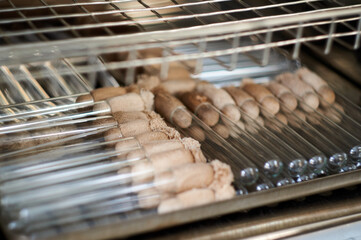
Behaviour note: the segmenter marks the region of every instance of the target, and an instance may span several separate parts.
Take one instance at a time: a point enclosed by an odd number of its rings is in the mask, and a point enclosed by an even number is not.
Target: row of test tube
[[[234,123],[213,106],[209,106],[221,116],[218,123],[224,129],[217,130],[208,126],[193,114],[194,125],[187,129],[178,128],[184,133],[199,140],[206,153],[229,162],[235,170],[235,174],[242,186],[250,190],[269,188],[309,180],[317,177],[346,172],[359,168],[361,157],[361,144],[360,134],[361,124],[356,120],[360,118],[360,109],[339,94],[336,103],[342,105],[342,112],[337,107],[329,105],[324,108],[327,114],[316,111],[307,112],[299,108],[296,112],[286,111],[282,112],[286,118],[287,123],[282,121],[259,105],[263,116],[262,123],[253,119],[240,109],[243,117],[242,127],[239,123]]]
[[[146,161],[146,156],[130,159],[123,154],[136,150],[141,150],[138,144],[115,150],[106,143],[102,133],[116,126],[112,123],[99,125],[94,123],[109,118],[110,110],[94,107],[103,103],[89,101],[78,103],[74,101],[80,95],[76,95],[1,107],[0,125],[1,141],[1,201],[3,216],[7,220],[8,228],[13,230],[44,237],[54,234],[59,230],[90,227],[96,219],[100,221],[108,221],[101,217],[118,215],[138,211],[154,213],[154,210],[145,210],[140,206],[141,198],[147,199],[158,198],[157,194],[151,193],[140,197],[137,193],[154,187],[154,181],[138,184],[132,184],[132,175],[125,169],[140,161]],[[216,158],[230,165],[235,178],[234,185],[239,195],[305,181],[317,177],[357,169],[361,158],[360,153],[359,124],[357,120],[361,112],[358,108],[341,96],[337,94],[337,103],[344,107],[342,112],[334,106],[328,106],[328,110],[335,113],[323,114],[317,111],[307,112],[299,108],[297,112],[283,111],[288,121],[287,125],[261,107],[264,121],[260,124],[242,111],[242,125],[231,120],[209,103],[208,107],[219,113],[218,128],[210,127],[195,115],[184,108],[176,109],[193,117],[191,126],[183,128],[170,119],[171,124],[175,125],[182,134],[199,140],[206,156],[210,159]],[[115,144],[130,139],[119,139]],[[76,221],[76,227],[70,227]],[[114,162],[114,158],[122,160]],[[54,200],[62,198],[61,202]]]

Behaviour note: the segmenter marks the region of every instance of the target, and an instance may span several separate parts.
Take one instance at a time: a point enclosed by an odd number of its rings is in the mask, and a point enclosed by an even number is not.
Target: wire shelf
[[[278,1],[274,0],[260,1],[241,1],[219,0],[195,1],[146,1],[142,0],[134,1],[51,1],[41,0],[25,4],[20,1],[10,0],[1,4],[0,33],[0,64],[4,65],[52,61],[65,58],[92,57],[99,58],[105,65],[89,62],[74,67],[78,73],[98,72],[105,69],[112,70],[127,69],[128,73],[121,75],[128,84],[134,79],[135,68],[158,64],[162,73],[168,68],[170,62],[187,61],[188,70],[196,74],[202,73],[203,63],[208,59],[212,59],[227,70],[234,70],[240,53],[248,55],[258,64],[264,66],[270,63],[270,49],[276,47],[293,46],[292,58],[297,59],[302,44],[323,44],[325,54],[329,53],[334,41],[352,49],[359,49],[361,26],[361,5],[354,1],[322,1],[318,0]],[[230,58],[225,61],[219,60],[225,56]],[[110,53],[117,56],[109,58]],[[190,48],[194,50],[181,51]],[[163,79],[168,76],[163,74]]]
[[[82,92],[98,86],[114,86],[133,82],[139,69],[145,71],[158,72],[163,79],[167,78],[172,62],[178,62],[197,78],[203,79],[218,75],[239,75],[241,68],[258,65],[273,69],[270,74],[285,70],[280,59],[276,61],[272,48],[291,46],[292,58],[297,60],[302,44],[315,44],[327,54],[331,51],[333,41],[354,50],[360,46],[361,19],[361,5],[354,1],[331,1],[309,0],[281,1],[277,0],[249,1],[216,0],[196,1],[185,0],[157,1],[139,1],[116,0],[112,1],[40,0],[27,3],[16,0],[0,2],[0,64],[7,69],[2,71],[5,82],[20,82],[16,87],[23,99],[2,99],[3,104],[34,100],[50,96],[53,97]],[[45,90],[40,88],[44,78],[60,87]],[[37,94],[25,93],[21,85],[30,84],[37,90]],[[12,96],[6,92],[5,83],[3,96]],[[101,85],[95,79],[105,79]],[[269,71],[264,67],[262,72]]]

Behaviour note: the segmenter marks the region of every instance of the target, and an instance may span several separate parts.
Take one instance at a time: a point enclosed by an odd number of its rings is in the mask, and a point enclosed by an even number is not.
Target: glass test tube
[[[48,212],[52,212],[52,215],[60,213],[59,217],[64,215],[71,214],[81,205],[91,206],[90,204],[106,201],[106,199],[133,193],[135,190],[140,191],[144,188],[144,183],[134,184],[134,177],[142,176],[150,173],[138,172],[139,173],[132,172],[126,168],[141,161],[147,161],[144,154],[134,159],[124,158],[109,162],[102,162],[102,164],[96,164],[86,165],[79,168],[73,168],[42,174],[20,179],[21,182],[25,180],[31,187],[21,187],[15,184],[11,189],[3,189],[6,194],[2,199],[2,203],[7,205],[8,210],[11,206],[12,211],[17,209],[18,215],[12,213],[11,217],[19,220],[11,223],[12,228],[17,228],[29,222],[45,220],[48,221]],[[158,181],[157,184],[165,184],[167,183]],[[127,149],[127,153],[135,149]],[[138,144],[136,149],[141,149]],[[133,185],[129,185],[133,179]],[[35,186],[35,190],[27,191],[34,188]],[[120,169],[125,171],[119,172]],[[71,208],[75,208],[70,211]]]
[[[33,118],[38,116],[49,115],[49,116],[66,111],[76,110],[77,109],[91,106],[93,103],[92,101],[77,103],[75,103],[77,97],[84,95],[85,94],[73,94],[75,95],[61,96],[62,97],[49,98],[27,102],[0,106],[1,113],[0,116],[0,122],[10,121],[14,119],[24,119]],[[5,110],[13,108],[14,112],[9,112]]]
[[[135,138],[125,138],[106,142],[99,142],[66,146],[36,154],[32,154],[29,156],[16,158],[0,168],[0,181],[3,182],[20,178],[41,174],[48,172],[57,171],[86,164],[95,163],[110,157],[116,157],[120,158],[122,153],[128,151],[138,148],[140,147],[135,143],[124,149],[115,149],[113,145],[119,142],[127,141]]]
[[[95,175],[81,175],[74,179],[69,179],[69,173],[73,173],[75,169],[68,169],[61,173],[68,173],[68,179],[51,183],[50,195],[47,187],[39,189],[37,196],[28,196],[28,201],[23,201],[17,205],[17,215],[12,214],[12,219],[8,226],[13,229],[18,229],[25,228],[29,230],[29,223],[32,229],[36,226],[48,226],[52,224],[63,224],[80,218],[76,215],[80,215],[82,220],[91,217],[101,216],[105,212],[98,208],[115,201],[118,204],[130,195],[141,191],[160,187],[165,184],[169,184],[172,179],[162,179],[162,181],[145,180],[135,182],[135,177],[143,176],[145,172],[134,172],[127,168],[123,168],[122,172],[119,172],[120,166],[110,166],[113,167],[106,172],[99,172]],[[139,204],[135,203],[129,211],[141,207],[137,198]],[[120,161],[117,159],[116,163],[128,164],[125,166],[130,166],[129,162]],[[105,174],[109,171],[118,175],[118,178],[113,178],[116,176]],[[115,206],[111,213],[115,213],[120,210]],[[84,215],[84,207],[91,211]],[[62,195],[62,198],[57,198],[52,195]],[[142,198],[149,196],[148,192],[146,195],[142,194]],[[46,177],[49,175],[43,175],[43,181]],[[91,165],[88,172],[93,170]],[[12,200],[19,199],[13,196]],[[150,174],[146,171],[148,178]],[[153,168],[153,171],[160,171]],[[125,159],[129,160],[134,161],[132,159]],[[54,174],[59,174],[59,171]]]
[[[25,130],[7,134],[0,137],[2,140],[0,143],[2,151],[0,155],[0,159],[5,162],[10,161],[16,156],[32,152],[38,152],[42,149],[50,148],[59,145],[70,144],[70,142],[76,143],[83,142],[90,139],[99,134],[117,126],[115,121],[104,122],[103,124],[94,124],[99,120],[106,120],[112,118],[109,116],[100,116],[98,117],[80,119],[56,123],[56,127],[49,127],[48,125],[38,126],[37,130],[34,129],[30,131]],[[2,162],[0,162],[1,167]]]
[[[110,121],[108,122],[104,121],[108,119],[110,120],[113,119],[109,116],[99,116],[97,117],[91,117],[73,120],[51,122],[29,127],[12,130],[8,133],[0,135],[0,145],[1,147],[0,154],[8,153],[14,151],[35,146],[54,141],[68,137],[92,131],[96,129],[114,126],[117,124]],[[103,120],[102,126],[96,123],[101,120]]]
[[[15,230],[24,229],[29,231],[39,228],[54,226],[61,224],[70,223],[75,220],[84,220],[89,217],[96,217],[106,212],[98,212],[102,209],[100,204],[107,204],[108,202],[116,199],[124,201],[130,195],[138,193],[138,192],[156,187],[153,183],[148,182],[148,183],[133,185],[122,185],[113,187],[109,187],[102,189],[69,197],[46,204],[24,207],[19,212],[19,216],[13,220],[8,225],[8,227]],[[133,210],[141,207],[136,202],[124,210],[124,206],[120,211],[119,206],[108,210],[107,214]],[[84,207],[91,209],[88,214],[84,214],[83,212]],[[36,224],[42,223],[42,227]],[[70,216],[74,219],[69,219]]]
[[[65,121],[73,120],[78,119],[111,113],[109,108],[96,110],[84,108],[87,104],[80,105],[83,103],[74,103],[75,107],[71,105],[66,105],[62,110],[67,113],[59,115],[59,108],[54,108],[48,109],[37,114],[37,116],[41,116],[41,118],[34,117],[30,114],[20,116],[22,117],[14,116],[8,117],[0,119],[3,123],[0,127],[0,134],[6,134],[18,132],[26,130],[33,130],[37,128],[41,128],[44,126],[52,126],[52,127],[60,125]],[[96,103],[92,103],[88,106],[99,106],[104,102],[98,102]],[[19,122],[11,123],[7,123],[10,121],[14,121],[15,118]],[[75,109],[77,111],[72,111]]]

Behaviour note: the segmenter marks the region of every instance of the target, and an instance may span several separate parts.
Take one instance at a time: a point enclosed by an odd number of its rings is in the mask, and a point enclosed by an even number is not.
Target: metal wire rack
[[[324,43],[324,53],[331,51],[332,43],[336,41],[349,48],[357,49],[360,44],[361,18],[360,14],[361,6],[357,1],[321,1],[317,0],[307,1],[257,1],[258,5],[249,1],[210,0],[206,1],[128,1],[39,1],[25,4],[19,1],[2,2],[0,25],[1,52],[0,63],[8,65],[50,61],[66,58],[67,63],[73,65],[71,69],[61,69],[60,75],[73,75],[75,70],[79,75],[97,71],[126,69],[124,74],[116,78],[124,82],[129,83],[134,80],[135,68],[153,65],[157,65],[162,78],[166,78],[170,62],[183,61],[186,68],[196,74],[202,73],[205,60],[210,59],[227,71],[236,69],[240,53],[246,54],[259,65],[264,66],[270,62],[270,52],[272,47],[293,46],[292,58],[297,59],[302,43]],[[99,58],[102,64],[97,61],[79,61],[79,57],[90,57]],[[46,74],[42,69],[31,72],[36,77]],[[144,56],[146,51],[154,51],[151,55]]]

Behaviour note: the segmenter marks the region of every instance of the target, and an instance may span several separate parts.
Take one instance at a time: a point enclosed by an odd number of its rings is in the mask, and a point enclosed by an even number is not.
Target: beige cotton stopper
[[[298,103],[296,98],[293,94],[290,89],[279,83],[272,81],[270,82],[269,82],[267,86],[270,91],[280,100],[281,104],[281,109],[284,111],[292,111],[296,109]]]
[[[136,150],[131,152],[126,156],[130,159],[144,156],[144,152],[147,156],[151,156],[153,154],[160,153],[158,152],[168,151],[180,148],[184,148],[184,147],[181,141],[177,140],[163,140],[159,141],[155,141],[149,142],[142,144],[142,150]]]
[[[198,92],[209,98],[212,102],[213,105],[224,113],[229,119],[233,121],[237,121],[241,118],[241,114],[235,102],[231,96],[224,89],[220,89],[207,82],[201,82],[197,84],[196,88],[197,92]]]
[[[211,128],[215,131],[215,132],[221,136],[222,138],[227,139],[230,135],[229,129],[223,124],[220,123]]]
[[[194,159],[190,151],[183,149],[175,149],[173,150],[160,152],[152,155],[149,157],[149,161],[143,161],[136,164],[132,166],[133,183],[138,183],[150,181],[153,177],[155,173],[159,173],[161,175],[165,173],[161,173],[169,169],[182,165],[189,163],[193,163]],[[164,177],[158,180],[160,181],[164,181]],[[165,184],[158,183],[162,186]]]
[[[121,141],[116,144],[116,149],[119,150],[123,148],[127,148],[130,145],[134,144],[133,141],[137,141],[141,144],[144,144],[148,142],[160,140],[179,139],[177,140],[181,140],[180,133],[173,128],[166,126],[165,122],[163,120],[162,122],[162,126],[158,129],[157,129],[153,126],[157,124],[150,124],[150,127],[152,131],[142,133],[135,136],[134,135],[134,139],[126,140]],[[109,130],[105,133],[105,137],[106,141],[109,141],[117,139],[123,137],[120,129],[119,128],[116,128]],[[156,120],[160,120],[158,119],[153,119]],[[152,120],[149,122],[153,122]]]
[[[119,124],[121,124],[129,122],[136,120],[148,120],[148,117],[146,113],[138,111],[132,112],[116,112],[112,114],[114,118],[118,123]]]
[[[207,97],[196,92],[186,92],[180,96],[181,101],[194,113],[206,124],[209,126],[214,126],[219,120],[219,113],[210,105],[210,101]]]
[[[165,192],[178,193],[195,188],[202,188],[206,187],[212,183],[214,174],[212,166],[210,164],[202,163],[192,163],[190,164],[180,165],[171,169],[171,171],[157,174],[155,177],[155,184],[160,191]]]
[[[123,137],[120,129],[118,128],[113,128],[109,130],[107,130],[104,134],[104,138],[106,142],[114,141],[115,140],[119,139]]]
[[[254,118],[258,117],[260,111],[258,106],[253,97],[251,96],[246,92],[239,88],[232,86],[228,86],[230,87],[224,87],[224,88],[232,97],[238,106],[246,113],[252,118]]]
[[[289,124],[288,123],[287,117],[283,114],[281,113],[277,113],[275,116],[277,119],[285,125]]]
[[[195,162],[205,162],[207,161],[201,149],[201,144],[196,140],[192,138],[186,137],[184,138],[182,138],[181,141],[185,148],[186,149],[190,151],[191,151],[192,154]]]
[[[127,93],[126,92],[125,88],[121,87],[101,87],[103,88],[98,88],[91,91],[90,93],[92,97],[95,102],[105,100],[109,98],[110,98],[123,95]]]
[[[175,197],[174,194],[165,193],[161,193],[155,188],[150,188],[138,192],[138,201],[140,208],[147,209],[153,208],[157,207],[160,203],[162,201]]]
[[[315,73],[306,68],[300,68],[296,73],[299,78],[311,86],[321,95],[322,99],[326,101],[329,104],[333,104],[335,101],[336,96],[335,95],[334,91],[330,88],[326,81],[319,76]],[[328,105],[326,104],[322,104],[326,106]],[[321,105],[322,103],[324,101],[321,101]]]
[[[121,131],[122,135],[125,137],[135,136],[140,134],[143,133],[153,131],[163,131],[167,133],[174,134],[173,131],[176,131],[170,129],[159,115],[154,112],[149,112],[147,116],[148,120],[140,119],[136,119],[132,121],[123,123],[118,125],[118,127]]]
[[[300,105],[304,111],[310,112],[314,111],[319,105],[319,101],[318,97],[311,86],[301,80],[298,76],[291,73],[284,73],[277,76],[276,80],[288,88],[296,95],[302,99],[301,103],[300,101]]]
[[[243,130],[245,130],[245,126],[244,122],[240,121],[238,121],[234,124],[238,125],[236,126]]]
[[[147,142],[158,140],[174,139],[178,139],[180,138],[180,134],[176,131],[173,129],[171,130],[174,130],[174,133],[170,135],[165,131],[154,131],[141,134],[136,136],[136,137],[141,144],[143,144]]]
[[[140,207],[144,209],[147,209],[156,207],[160,204],[161,200],[161,196],[159,192],[156,188],[149,188],[151,189],[146,189],[139,192],[138,193],[138,202]]]
[[[192,189],[176,195],[176,197],[171,198],[163,200],[159,205],[158,208],[158,213],[160,214],[174,211],[186,208],[191,207],[207,204],[215,201],[215,199],[214,192],[210,189],[204,188],[206,189]]]
[[[161,91],[160,91],[156,93],[155,98],[155,107],[156,111],[162,115],[165,119],[172,123],[173,123],[182,128],[187,128],[191,125],[192,121],[192,117],[185,109],[184,111],[185,106],[177,99],[174,97],[169,93]]]
[[[252,118],[254,119],[258,117],[259,116],[260,110],[258,105],[256,101],[248,101],[244,103],[240,108]]]
[[[178,192],[175,197],[164,200],[162,200],[158,208],[158,212],[161,213],[178,210],[183,208],[205,204],[216,201],[228,199],[235,196],[235,191],[231,184],[234,179],[234,177],[230,168],[227,164],[223,163],[218,160],[214,160],[209,164],[189,164],[181,166],[166,174],[160,176],[160,178],[163,182],[164,189],[158,187],[162,192],[166,191]],[[166,185],[167,179],[173,179],[173,184],[170,183]],[[156,180],[160,180],[156,176]]]
[[[215,193],[215,196],[216,200],[221,200],[228,199],[234,196],[235,195],[235,191],[231,184],[234,180],[234,176],[230,167],[230,166],[218,160],[214,160],[209,164],[212,166],[214,174],[212,183],[208,186],[211,190],[212,188]]]
[[[225,105],[221,110],[221,112],[231,120],[235,122],[239,120],[241,117],[241,113],[236,105],[230,104],[229,105]]]
[[[255,98],[264,108],[267,112],[274,115],[279,112],[280,108],[280,105],[278,101],[269,90],[265,87],[259,84],[249,83],[247,83],[242,86],[242,89]]]
[[[112,112],[128,112],[137,111],[152,110],[153,106],[153,101],[154,95],[150,92],[146,90],[142,90],[140,94],[134,93],[128,93],[120,96],[109,98],[107,100]]]
[[[122,135],[125,137],[135,136],[145,132],[164,130],[170,128],[166,124],[160,117],[159,115],[152,111],[148,112],[141,114],[143,112],[130,112],[130,114],[118,113],[120,114],[114,114],[114,118],[119,119],[118,123],[119,123],[118,127],[120,130]],[[132,121],[127,121],[123,122],[124,116],[125,116]]]
[[[115,146],[115,150],[118,151],[124,151],[124,149],[132,148],[136,145],[140,145],[145,144],[152,141],[167,140],[169,139],[167,134],[163,132],[159,131],[155,131],[157,132],[146,132],[138,135],[131,139],[126,139],[118,142]],[[113,137],[111,134],[115,135],[113,136],[115,137],[119,136],[118,134],[122,135],[120,131],[117,127],[116,129],[112,129],[108,131],[108,139],[110,139],[110,136]]]
[[[151,131],[151,129],[149,125],[149,121],[148,120],[144,120],[140,119],[139,120],[135,120],[130,122],[123,123],[118,126],[121,131],[121,133],[123,136],[124,137],[129,137],[138,135],[142,133]]]
[[[126,93],[126,89],[122,87],[101,87],[103,88],[98,88],[93,90],[88,94],[77,97],[76,101],[77,103],[84,102],[95,102],[105,100],[108,98],[109,98],[122,95]]]

